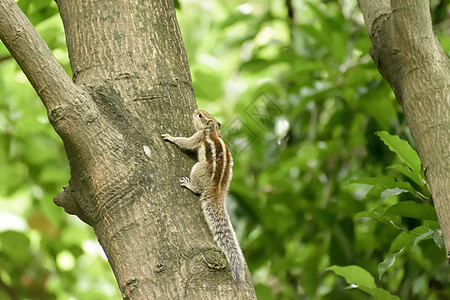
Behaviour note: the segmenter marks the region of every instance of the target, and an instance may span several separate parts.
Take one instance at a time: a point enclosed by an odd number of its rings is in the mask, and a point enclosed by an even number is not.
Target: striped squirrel
[[[221,135],[220,130],[221,123],[219,122],[207,112],[200,110],[195,110],[193,116],[193,122],[194,126],[197,131],[194,135],[188,138],[182,137],[173,137],[168,134],[163,134],[162,138],[173,143],[182,148],[189,149],[196,149],[198,152],[198,161],[193,167],[190,174],[190,178],[184,177],[180,178],[180,184],[196,194],[200,194],[200,200],[205,218],[215,241],[225,255],[229,264],[232,276],[240,285],[244,283],[245,279],[245,261],[233,228],[226,210],[226,198],[232,175],[233,160],[230,152]]]

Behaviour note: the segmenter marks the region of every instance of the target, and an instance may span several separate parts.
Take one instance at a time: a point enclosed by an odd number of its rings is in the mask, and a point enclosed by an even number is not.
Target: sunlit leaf
[[[445,247],[444,239],[440,229],[434,232],[432,236],[435,243],[439,248],[444,249]]]
[[[392,226],[397,229],[402,230],[404,226],[403,225],[399,216],[385,214],[385,212],[388,208],[383,206],[379,206],[379,207],[373,209],[369,211],[364,211],[359,213],[354,216],[356,218],[360,218],[367,217],[389,225]]]
[[[387,215],[395,215],[399,216],[419,219],[437,221],[437,217],[435,209],[431,206],[426,204],[419,204],[413,201],[404,201],[390,207],[385,213]]]
[[[431,229],[430,228],[427,232],[420,235],[416,238],[414,240],[413,246],[416,247],[419,242],[426,239],[430,237],[434,234],[435,231]]]
[[[358,288],[374,297],[375,299],[380,300],[388,299],[391,300],[400,300],[400,298],[396,296],[391,295],[388,291],[383,289],[376,286],[375,281],[372,275],[366,270],[356,265],[342,267],[338,266],[332,266],[326,269],[333,271],[338,275],[344,277],[346,281],[350,286],[350,288]]]
[[[380,288],[373,288],[371,289],[363,286],[359,288],[362,290],[373,297],[376,300],[401,300],[400,297],[393,295],[388,291],[384,289]]]
[[[379,263],[378,266],[379,279],[381,280],[381,278],[385,271],[392,266],[393,266],[398,255],[402,253],[405,248],[403,248],[398,251],[394,253],[387,255],[383,262]]]
[[[422,177],[421,173],[417,173],[413,171],[407,167],[403,165],[395,164],[397,165],[392,165],[387,168],[390,169],[394,169],[398,171],[404,175],[409,178],[421,187],[425,187],[425,183],[426,183],[425,179]]]
[[[411,146],[405,141],[401,140],[398,136],[394,135],[390,135],[387,131],[378,131],[377,134],[384,143],[388,146],[391,151],[395,152],[402,161],[410,168],[417,173],[421,173],[421,162],[415,150],[413,150]]]
[[[338,266],[335,265],[327,268],[327,270],[333,271],[336,274],[345,278],[346,282],[351,285],[364,286],[368,288],[376,288],[375,281],[373,277],[368,271],[364,269],[359,266],[354,265],[348,266]]]
[[[380,176],[376,177],[364,177],[352,180],[348,183],[357,183],[361,184],[374,185],[372,186],[378,185],[386,189],[392,189],[396,188],[401,189],[407,191],[414,191],[414,190],[411,185],[407,182],[398,181],[392,176]]]
[[[404,248],[407,250],[408,249],[412,247],[415,239],[419,236],[427,232],[430,229],[425,226],[418,226],[412,230],[408,232],[408,231],[401,232],[394,240],[391,245],[388,253],[392,253],[397,252]]]

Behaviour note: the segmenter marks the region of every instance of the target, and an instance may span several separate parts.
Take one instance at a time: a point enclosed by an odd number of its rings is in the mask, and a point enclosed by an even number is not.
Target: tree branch
[[[441,45],[437,39],[433,31],[429,3],[429,1],[413,0],[391,0],[393,22],[392,26],[394,30],[403,33],[399,37],[404,40],[399,44],[399,50],[411,54],[405,57],[413,60],[417,67],[423,66],[427,64],[434,64],[438,63],[448,67],[448,59]],[[448,77],[448,69],[442,68],[445,74],[439,73],[445,77]],[[407,64],[412,61],[408,61]]]
[[[450,251],[450,173],[450,151],[448,144],[450,133],[448,129],[450,125],[450,62],[437,38],[433,32],[429,5],[429,1],[415,0],[380,0],[376,1],[366,0],[359,0],[372,43],[371,55],[379,71],[391,86],[403,110],[422,162],[422,169],[426,171],[426,176],[443,234],[447,250]]]
[[[389,0],[382,0],[378,1],[368,0],[358,0],[359,5],[362,12],[364,16],[365,23],[370,36],[372,32],[372,27],[377,19],[381,16],[386,14],[390,14],[390,5]]]
[[[192,129],[190,115],[196,106],[187,60],[172,0],[144,1],[139,6],[129,1],[85,0],[80,1],[58,0],[58,6],[65,29],[70,61],[78,85],[74,85],[13,0],[0,0],[0,36],[26,74],[46,106],[51,123],[63,140],[71,168],[71,177],[68,187],[54,198],[54,202],[92,226],[110,262],[124,299],[256,299],[252,282],[248,281],[243,289],[238,287],[226,269],[217,270],[212,268],[220,260],[221,252],[210,250],[217,248],[207,227],[196,196],[180,189],[176,179],[181,174],[188,174],[192,162],[187,155],[175,155],[176,149],[167,146],[159,135],[165,132],[188,134]]]
[[[0,0],[0,38],[13,56],[29,80],[49,112],[58,107],[69,97],[78,93],[77,89],[46,44],[37,32],[31,23],[15,2],[14,0]]]
[[[98,119],[99,113],[90,95],[81,88],[75,85],[59,63],[51,51],[14,0],[0,0],[0,37],[3,42],[24,72],[46,108],[49,120],[63,141],[71,163],[83,154],[79,150],[84,138],[93,132],[87,132],[85,125],[93,122]],[[63,207],[70,213],[78,215],[83,221],[92,220],[85,216],[74,198],[66,192],[62,192],[55,199],[55,203]],[[88,151],[88,146],[80,149]]]

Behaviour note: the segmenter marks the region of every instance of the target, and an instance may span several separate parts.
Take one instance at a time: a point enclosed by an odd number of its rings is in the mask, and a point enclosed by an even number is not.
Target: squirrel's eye
[[[203,116],[203,114],[201,112],[198,116],[200,117],[198,118],[202,118]]]

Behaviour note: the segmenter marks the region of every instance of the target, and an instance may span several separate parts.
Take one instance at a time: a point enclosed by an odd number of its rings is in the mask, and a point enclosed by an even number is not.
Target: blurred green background
[[[187,0],[176,1],[178,17],[189,59],[199,107],[208,111],[223,123],[223,133],[233,152],[235,163],[228,207],[251,272],[259,299],[450,299],[448,267],[435,213],[404,117],[387,83],[381,78],[369,56],[370,42],[356,0],[319,0],[253,1]],[[0,299],[121,299],[114,277],[91,228],[53,204],[52,199],[69,181],[69,169],[62,143],[48,122],[44,108],[31,86],[4,46],[0,43]],[[50,0],[18,0],[19,4],[67,71],[71,75],[62,25],[55,2]],[[431,1],[434,26],[446,52],[450,51],[449,0]]]

